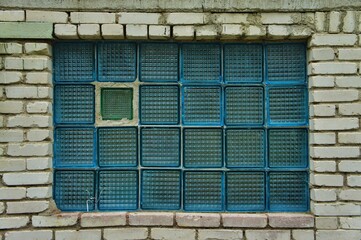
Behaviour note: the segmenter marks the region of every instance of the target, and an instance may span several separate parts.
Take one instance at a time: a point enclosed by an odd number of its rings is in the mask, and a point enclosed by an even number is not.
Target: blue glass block
[[[307,167],[308,157],[308,135],[306,129],[270,129],[269,132],[269,166],[272,167],[288,168],[293,167]]]
[[[206,83],[215,82],[220,82],[221,58],[221,50],[220,45],[216,44],[184,44],[183,47],[182,63],[183,69],[183,80],[187,82],[201,82]]]
[[[141,162],[143,166],[161,166],[174,167],[179,166],[180,162],[180,128],[141,128]]]
[[[56,82],[90,82],[95,81],[95,61],[94,55],[95,49],[93,43],[58,43],[54,45],[54,78]]]
[[[264,173],[260,172],[228,172],[226,176],[227,176],[226,185],[227,189],[227,193],[226,202],[227,210],[232,211],[265,211],[265,180]]]
[[[283,87],[281,88],[271,88],[268,90],[269,98],[269,120],[270,124],[281,124],[285,125],[306,124],[308,116],[308,112],[307,89],[304,87],[299,87],[289,88]]]
[[[137,52],[135,43],[129,43],[103,42],[98,45],[98,69],[99,81],[129,82],[135,81],[136,77],[136,62]]]
[[[145,43],[140,45],[140,80],[144,82],[178,82],[178,45],[174,43]]]
[[[264,129],[226,129],[226,163],[227,167],[231,168],[244,167],[265,167],[264,159],[265,153],[265,148]]]
[[[264,96],[262,87],[226,87],[225,90],[226,106],[225,121],[227,125],[259,125],[263,124],[264,114]]]
[[[94,111],[95,105],[94,90],[94,86],[90,85],[55,85],[54,108],[54,117],[56,123],[64,123],[68,124],[75,123],[81,123],[85,124],[90,123],[94,123]]]
[[[210,128],[198,129],[188,128],[184,130],[184,134],[183,138],[184,142],[184,152],[183,150],[184,158],[184,166],[191,168],[207,168],[222,167],[223,163],[223,157],[222,129],[214,129]]]
[[[94,155],[96,151],[94,146],[95,138],[95,128],[81,128],[83,127],[75,128],[66,128],[56,128],[55,132],[54,149],[55,162],[56,166],[66,166],[71,167],[86,166],[90,166],[94,165]]]
[[[169,86],[152,86],[144,85],[140,87],[140,120],[141,124],[166,124],[166,125],[179,123],[179,87],[171,85]]]
[[[270,175],[270,197],[269,195],[270,209],[271,211],[300,212],[307,211],[308,209],[309,194],[308,193],[308,174],[305,172],[271,172]]]
[[[137,134],[137,128],[133,127],[116,127],[112,128],[98,128],[98,146],[99,162],[99,166],[137,166]]]
[[[267,70],[268,80],[272,82],[305,82],[306,78],[306,47],[303,43],[297,44],[273,44],[267,45]]]
[[[223,176],[222,172],[216,172],[205,171],[201,172],[184,172],[184,209],[187,211],[220,211],[223,209],[222,188]]]
[[[246,82],[254,83],[258,83],[262,82],[263,58],[262,45],[240,44],[230,44],[224,46],[224,76],[226,83],[248,83]]]
[[[143,170],[142,173],[142,184],[141,205],[142,209],[151,209],[172,210],[176,210],[180,208],[181,196],[181,178],[180,171],[164,170]]]
[[[133,210],[138,208],[138,175],[137,171],[99,171],[99,183],[98,200],[99,210]]]
[[[183,87],[183,123],[188,125],[192,124],[201,125],[199,124],[212,125],[221,125],[221,95],[222,95],[220,87]]]
[[[54,191],[56,204],[59,209],[65,211],[90,211],[94,210],[95,188],[94,190],[95,182],[95,175],[93,171],[56,171],[54,175],[54,182],[55,187]]]

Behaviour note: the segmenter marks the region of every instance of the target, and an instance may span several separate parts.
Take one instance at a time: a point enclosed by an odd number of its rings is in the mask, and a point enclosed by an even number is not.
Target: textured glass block
[[[131,82],[136,80],[136,61],[137,56],[136,43],[106,42],[98,44],[98,67],[99,81]]]
[[[183,124],[189,124],[220,125],[221,123],[221,87],[183,87]]]
[[[308,160],[308,141],[307,143],[308,135],[306,129],[270,129],[269,132],[269,167],[306,167]]]
[[[187,82],[202,82],[206,83],[215,82],[220,82],[221,58],[221,50],[220,45],[216,44],[183,44],[183,59],[182,63],[183,69],[183,80]]]
[[[142,209],[151,209],[172,210],[176,210],[180,208],[180,204],[181,200],[180,196],[181,194],[181,178],[180,171],[165,170],[143,170],[142,173],[142,188],[141,203]]]
[[[180,160],[180,128],[141,128],[141,161],[143,166],[161,166],[174,167],[179,166]]]
[[[240,167],[263,167],[265,166],[264,162],[265,148],[264,130],[260,129],[226,129],[226,163],[227,167],[231,168]]]
[[[66,166],[70,167],[87,166],[91,166],[94,164],[95,144],[95,129],[91,128],[72,128],[56,128],[55,132],[54,147],[55,162],[57,166]]]
[[[306,46],[302,43],[298,44],[269,44],[267,47],[267,70],[268,80],[273,82],[291,82],[289,81],[305,82],[306,78]]]
[[[263,87],[225,87],[226,108],[226,112],[225,121],[227,125],[240,125],[244,124],[249,125],[258,125],[263,124],[264,112],[264,104]]]
[[[222,129],[213,129],[209,128],[201,129],[196,129],[188,128],[184,130],[184,146],[183,144],[184,150],[184,166],[192,168],[222,167],[223,163],[223,157]]]
[[[224,46],[224,76],[226,83],[231,83],[262,82],[263,58],[262,45],[241,44],[232,44]]]
[[[54,117],[56,123],[94,123],[94,110],[95,106],[94,91],[94,86],[90,85],[55,85],[54,102]]]
[[[133,119],[133,89],[129,88],[101,88],[101,112],[103,120],[114,120],[129,119],[129,120]]]
[[[216,172],[205,171],[201,172],[184,172],[184,209],[187,211],[220,211],[223,209],[222,188],[222,172]]]
[[[232,211],[265,211],[265,180],[264,173],[258,172],[228,172],[226,181],[227,193],[226,202],[227,210]]]
[[[308,111],[307,90],[305,87],[283,88],[269,88],[269,114],[270,118],[269,120],[271,124],[306,124]]]
[[[94,43],[56,43],[54,46],[54,78],[56,82],[90,82],[95,81],[95,74],[96,70],[95,68],[94,47]]]
[[[95,188],[94,190],[95,182],[95,177],[93,171],[56,171],[54,175],[54,183],[55,181],[54,187],[55,201],[57,206],[60,210],[67,211],[90,211],[94,210]]]
[[[140,87],[140,120],[142,124],[179,124],[179,90],[178,86],[152,86],[144,85]]]
[[[270,194],[269,198],[271,211],[285,211],[290,212],[294,211],[296,212],[307,211],[309,202],[308,175],[306,172],[271,172],[270,175]]]
[[[99,204],[99,210],[133,210],[138,208],[138,175],[137,171],[99,171],[99,190],[98,194]]]
[[[140,45],[140,80],[146,82],[178,82],[178,45],[174,43],[145,43]]]
[[[112,128],[98,128],[98,146],[99,166],[136,166],[137,164],[137,128],[133,127],[116,127]]]

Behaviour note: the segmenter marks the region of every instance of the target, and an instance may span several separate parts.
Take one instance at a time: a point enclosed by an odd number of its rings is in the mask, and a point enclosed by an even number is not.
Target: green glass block
[[[102,88],[101,91],[101,114],[103,120],[114,120],[129,119],[129,120],[133,119],[133,89],[129,88]]]

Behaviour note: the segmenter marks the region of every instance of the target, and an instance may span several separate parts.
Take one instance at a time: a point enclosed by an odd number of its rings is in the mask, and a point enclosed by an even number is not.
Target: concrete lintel
[[[5,39],[3,38],[20,39],[51,39],[54,37],[52,36],[53,30],[53,24],[51,23],[37,23],[17,22],[0,22],[0,38]]]

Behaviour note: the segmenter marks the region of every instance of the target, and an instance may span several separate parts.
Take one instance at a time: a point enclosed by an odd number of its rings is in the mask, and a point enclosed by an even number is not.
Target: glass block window
[[[145,210],[227,212],[303,212],[309,210],[308,167],[308,97],[306,73],[306,43],[209,43],[141,42],[60,42],[54,44],[54,196],[57,206],[64,211],[132,211]]]

